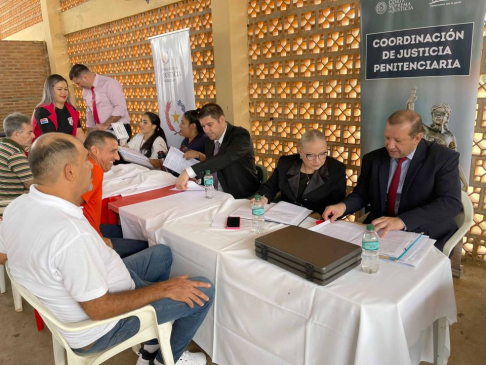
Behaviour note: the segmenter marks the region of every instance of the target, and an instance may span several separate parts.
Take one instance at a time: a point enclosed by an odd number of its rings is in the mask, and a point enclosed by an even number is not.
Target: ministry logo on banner
[[[388,9],[388,13],[395,13],[413,10],[413,6],[412,1],[408,0],[388,0],[388,3],[384,1],[381,1],[376,4],[375,9],[376,13],[380,15],[385,14]]]
[[[174,107],[172,100],[166,102],[164,114],[165,119],[164,120],[168,129],[175,135],[180,135],[180,127],[175,124],[179,124],[183,114],[187,111],[185,106],[180,99]]]
[[[193,75],[190,43],[189,36],[189,28],[165,34],[150,38],[152,49],[156,81],[159,110],[159,115],[161,119],[161,127],[163,128],[167,138],[169,146],[179,148],[184,137],[180,133],[180,129],[179,125],[183,115],[186,111],[195,109],[195,103]]]

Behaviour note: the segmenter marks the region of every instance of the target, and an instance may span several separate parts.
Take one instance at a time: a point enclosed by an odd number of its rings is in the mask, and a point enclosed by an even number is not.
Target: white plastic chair
[[[0,265],[0,294],[2,294],[6,292],[6,285],[5,276],[4,265]]]
[[[464,236],[469,230],[473,222],[473,216],[474,212],[472,203],[466,191],[461,191],[461,200],[463,207],[463,211],[461,212],[454,218],[459,228],[453,235],[445,244],[443,250],[444,254],[449,257],[450,253],[458,243],[461,243]]]
[[[13,286],[12,287],[12,291],[14,302],[15,311],[20,312],[23,310],[22,301],[21,295],[17,292]],[[4,265],[0,265],[0,294],[2,294],[6,292],[6,285],[5,276]],[[6,202],[12,202],[10,201],[0,201],[0,210],[3,203],[4,205],[5,203]],[[0,230],[1,228],[2,222],[0,219]]]
[[[0,294],[2,294],[6,292],[6,285],[5,276],[4,265],[0,265]],[[2,222],[0,219],[0,231]]]
[[[15,309],[18,313],[23,311],[22,298],[20,294],[12,285],[12,292],[14,301],[14,305]],[[0,294],[2,294],[6,292],[6,285],[5,276],[4,265],[0,265]]]
[[[156,312],[152,306],[148,305],[136,310],[109,319],[98,321],[94,321],[88,320],[75,323],[64,323],[60,321],[42,304],[38,298],[13,279],[9,271],[8,262],[5,266],[7,273],[11,280],[12,286],[16,288],[18,292],[31,306],[37,310],[50,330],[52,334],[54,358],[56,365],[65,365],[65,350],[67,354],[68,365],[72,365],[91,364],[95,365],[100,364],[124,350],[128,348],[137,346],[141,343],[152,339],[157,338],[159,342],[165,365],[174,365],[174,361],[171,348],[170,341],[172,326],[171,322],[164,323],[160,325],[157,324]],[[124,342],[102,352],[86,355],[80,355],[73,352],[62,336],[58,331],[58,328],[67,332],[77,332],[96,327],[101,325],[125,318],[135,316],[139,318],[140,322],[140,328],[138,333]]]

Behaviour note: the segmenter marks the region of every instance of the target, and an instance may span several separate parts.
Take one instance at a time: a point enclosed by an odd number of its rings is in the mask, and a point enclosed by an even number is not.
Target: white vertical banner
[[[189,28],[184,29],[156,36],[150,38],[155,72],[158,101],[161,124],[167,138],[169,146],[173,146],[179,149],[183,138],[180,134],[179,124],[183,115],[186,111],[195,109],[195,102],[193,76],[190,42],[189,35]]]

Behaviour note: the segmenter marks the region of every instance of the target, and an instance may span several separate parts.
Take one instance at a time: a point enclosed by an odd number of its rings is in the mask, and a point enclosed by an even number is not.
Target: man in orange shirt
[[[93,166],[92,171],[92,189],[84,194],[82,196],[83,213],[91,225],[100,235],[108,246],[111,247],[123,258],[148,248],[148,242],[140,240],[124,239],[120,225],[101,225],[102,193],[102,186],[104,173],[110,171],[115,161],[119,160],[118,149],[118,142],[115,136],[111,133],[103,131],[94,131],[89,134],[84,143],[85,148],[89,151],[89,159]]]

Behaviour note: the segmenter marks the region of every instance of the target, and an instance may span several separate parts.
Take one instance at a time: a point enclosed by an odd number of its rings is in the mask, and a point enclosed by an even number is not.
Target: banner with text
[[[156,82],[159,110],[159,115],[161,120],[161,124],[167,138],[169,146],[173,146],[179,149],[183,138],[180,134],[179,122],[180,124],[184,112],[195,109],[195,102],[193,76],[190,42],[189,35],[189,28],[181,30],[167,33],[150,38],[152,50]]]
[[[425,129],[424,138],[442,144],[461,153],[460,164],[467,180],[469,176],[474,127],[486,0],[361,0],[361,52],[363,62],[361,96],[362,107],[361,120],[361,140],[362,154],[384,146],[383,132],[387,118],[394,112],[401,109],[412,109],[421,114]]]

